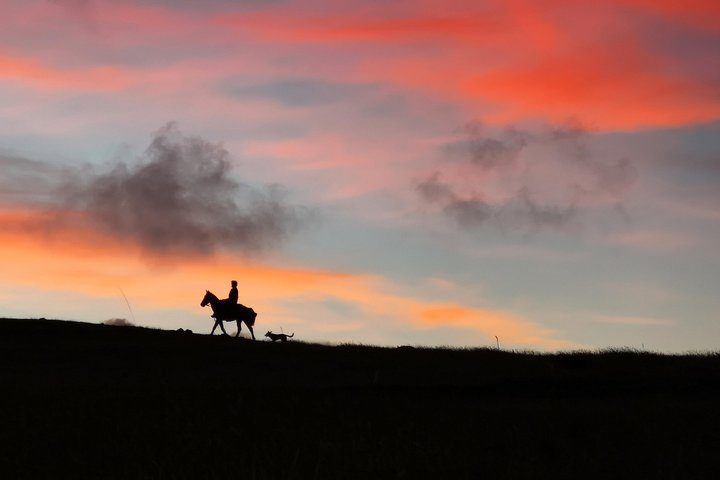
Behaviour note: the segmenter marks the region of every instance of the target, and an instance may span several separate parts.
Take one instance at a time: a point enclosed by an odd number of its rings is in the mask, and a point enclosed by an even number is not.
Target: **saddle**
[[[228,304],[227,300],[223,300],[221,313],[219,312],[223,319],[241,320],[247,317],[251,317],[253,321],[257,313],[251,308],[239,303],[235,304]],[[213,318],[217,318],[217,313],[210,316]]]

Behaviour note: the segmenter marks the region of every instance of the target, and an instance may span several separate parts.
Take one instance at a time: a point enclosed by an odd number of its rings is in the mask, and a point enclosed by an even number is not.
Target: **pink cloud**
[[[50,67],[35,59],[4,55],[0,55],[0,79],[7,79],[32,84],[41,89],[69,89],[87,91],[116,91],[124,89],[132,83],[133,79],[124,70],[113,67],[97,67],[74,69],[61,69]]]
[[[446,17],[414,11],[403,17],[379,20],[367,12],[356,16],[301,16],[293,11],[231,16],[219,20],[223,25],[239,29],[243,35],[256,35],[270,44],[347,42],[355,46],[355,62],[347,64],[357,78],[391,83],[402,88],[422,88],[440,96],[470,103],[476,110],[495,111],[485,118],[500,122],[539,117],[557,121],[580,114],[601,129],[628,129],[702,122],[715,118],[720,111],[720,103],[707,101],[712,97],[708,79],[673,73],[671,66],[683,61],[668,51],[650,51],[641,39],[645,26],[643,16],[630,17],[620,24],[616,20],[623,12],[607,5],[579,9],[562,2],[555,2],[562,5],[547,4],[544,9],[523,3],[505,9],[496,5],[479,12],[468,3],[457,7],[464,15]],[[392,44],[386,52],[369,56],[361,46],[368,42]]]
[[[669,230],[664,230],[642,229],[635,228],[624,232],[613,234],[608,237],[608,242],[615,244],[640,249],[661,252],[671,252],[690,251],[698,247],[700,244],[696,235],[690,232],[681,232]]]
[[[361,81],[389,85],[400,91],[418,90],[431,97],[455,103],[473,114],[498,123],[538,117],[555,121],[579,115],[602,129],[632,129],[709,121],[720,114],[720,102],[713,101],[713,79],[701,72],[688,72],[679,53],[653,47],[647,38],[653,14],[684,29],[705,28],[719,17],[714,2],[695,2],[619,0],[615,2],[581,7],[572,2],[456,2],[450,11],[437,1],[406,4],[381,12],[364,4],[351,2],[316,14],[294,2],[237,13],[182,9],[167,5],[144,5],[140,2],[98,2],[88,13],[91,23],[68,22],[68,10],[44,3],[12,5],[3,62],[4,76],[24,80],[40,87],[115,90],[151,82],[196,98],[197,80],[206,86],[234,74],[243,77],[309,76],[346,83]],[[19,41],[30,31],[35,32],[30,42]]]

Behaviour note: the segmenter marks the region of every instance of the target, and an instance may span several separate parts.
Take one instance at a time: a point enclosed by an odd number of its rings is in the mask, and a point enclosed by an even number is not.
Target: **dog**
[[[293,334],[289,335],[283,333],[279,334],[277,334],[273,333],[269,331],[264,335],[269,338],[274,342],[278,340],[285,342],[290,338],[294,337],[294,331]]]

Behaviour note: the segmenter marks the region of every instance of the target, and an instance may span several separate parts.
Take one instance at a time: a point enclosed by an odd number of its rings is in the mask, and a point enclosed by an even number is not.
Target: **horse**
[[[253,327],[257,314],[254,310],[241,304],[229,305],[224,302],[211,292],[207,290],[199,306],[204,307],[209,304],[213,312],[212,317],[216,320],[211,332],[212,336],[219,325],[224,335],[228,335],[223,325],[223,321],[231,321],[235,320],[237,323],[237,330],[236,337],[239,336],[241,329],[241,322],[245,322],[251,334],[253,340],[256,339],[254,334]]]

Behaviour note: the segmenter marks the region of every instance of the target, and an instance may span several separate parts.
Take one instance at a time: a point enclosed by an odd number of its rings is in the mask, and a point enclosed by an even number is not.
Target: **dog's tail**
[[[289,335],[286,336],[289,338],[295,337],[294,336],[294,331],[293,334]]]

